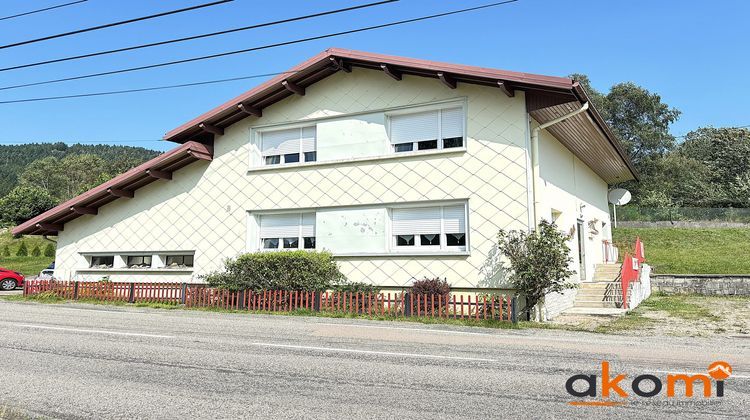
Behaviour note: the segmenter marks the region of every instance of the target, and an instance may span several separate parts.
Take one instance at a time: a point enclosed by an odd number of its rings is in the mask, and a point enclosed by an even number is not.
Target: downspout
[[[531,139],[531,163],[533,170],[532,182],[533,198],[534,229],[538,232],[538,220],[539,211],[538,209],[540,201],[538,190],[538,184],[540,176],[539,163],[539,133],[541,130],[551,126],[585,111],[589,109],[589,102],[585,102],[579,109],[540,125],[532,130]]]

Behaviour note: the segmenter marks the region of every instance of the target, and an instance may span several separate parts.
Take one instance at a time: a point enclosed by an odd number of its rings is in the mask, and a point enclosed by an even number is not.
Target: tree
[[[55,257],[55,247],[52,243],[48,243],[45,247],[44,252],[45,253],[43,253],[45,257]]]
[[[107,163],[99,156],[88,154],[82,155],[70,155],[60,159],[53,157],[47,157],[31,163],[20,176],[20,185],[40,187],[44,189],[59,202],[67,200],[113,177],[107,170]]]
[[[717,206],[745,207],[750,205],[750,193],[748,185],[750,178],[750,138],[750,130],[743,128],[723,128],[703,127],[688,133],[679,148],[680,153],[705,165],[709,179],[713,186],[715,194],[710,205]]]
[[[2,252],[2,256],[5,257],[10,257],[11,255],[10,249],[8,245],[7,244],[3,246]]]
[[[55,206],[56,200],[45,190],[38,187],[23,186],[14,188],[8,195],[0,199],[0,223],[7,225],[11,224],[16,225],[21,223]]]
[[[22,241],[16,253],[16,256],[20,257],[24,257],[28,256],[28,249],[26,243]]]
[[[526,300],[526,305],[524,311],[528,315],[547,294],[577,287],[567,279],[576,272],[568,269],[572,260],[567,242],[571,237],[560,232],[554,223],[544,220],[539,224],[538,231],[529,233],[523,230],[506,232],[502,229],[498,235],[499,250],[509,261],[511,270],[510,279],[512,285]]]
[[[40,257],[41,255],[41,250],[39,246],[37,245],[32,249],[31,254],[31,256],[34,257]]]

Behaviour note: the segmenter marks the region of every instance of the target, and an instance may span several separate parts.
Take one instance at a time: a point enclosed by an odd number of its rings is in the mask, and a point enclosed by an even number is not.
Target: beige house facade
[[[498,230],[531,230],[540,219],[554,220],[560,229],[571,234],[570,244],[576,281],[591,281],[594,265],[604,261],[604,241],[611,240],[607,185],[635,177],[632,166],[593,108],[534,133],[535,127],[579,110],[587,101],[585,93],[571,80],[331,49],[295,67],[292,73],[271,80],[167,134],[165,139],[178,143],[175,149],[17,227],[16,233],[57,235],[56,278],[89,281],[105,278],[115,281],[200,282],[204,274],[221,269],[225,260],[247,252],[299,249],[330,250],[349,280],[393,287],[409,286],[414,279],[439,276],[458,288],[507,288],[507,271],[496,247]],[[551,316],[572,304],[574,290],[566,296],[551,296],[547,306]]]

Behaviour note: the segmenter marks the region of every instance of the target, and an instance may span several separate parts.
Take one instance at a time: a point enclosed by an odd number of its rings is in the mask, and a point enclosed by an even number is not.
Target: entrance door
[[[579,265],[580,281],[586,281],[587,278],[586,273],[586,259],[585,250],[584,227],[584,222],[581,220],[577,220],[577,237],[578,247]]]

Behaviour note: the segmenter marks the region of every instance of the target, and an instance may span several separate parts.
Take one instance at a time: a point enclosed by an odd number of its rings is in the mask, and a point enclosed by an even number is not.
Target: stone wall
[[[705,295],[739,295],[750,296],[750,275],[676,275],[668,274],[654,275],[652,274],[651,278],[653,290],[669,294],[690,293]]]

